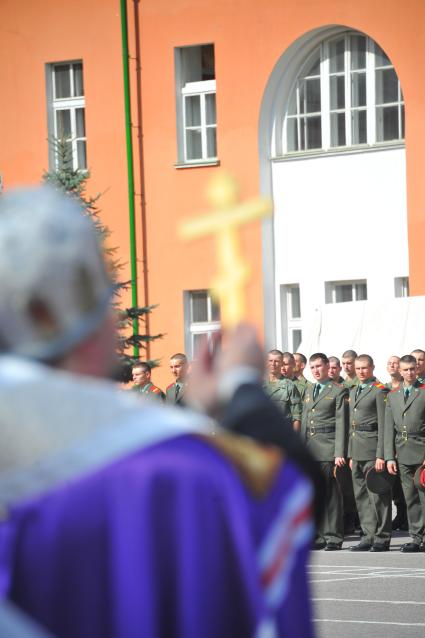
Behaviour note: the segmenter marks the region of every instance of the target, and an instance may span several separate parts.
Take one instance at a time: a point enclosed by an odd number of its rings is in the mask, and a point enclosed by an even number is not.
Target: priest
[[[312,637],[305,563],[313,534],[314,477],[308,474],[308,457],[291,436],[289,427],[267,437],[267,426],[258,438],[258,412],[264,398],[241,410],[236,396],[257,385],[261,376],[260,349],[251,328],[242,325],[229,335],[219,362],[208,366],[208,382],[191,400],[204,413],[162,408],[119,392],[106,379],[114,363],[113,326],[110,301],[112,291],[92,226],[72,199],[45,187],[3,194],[0,200],[0,281],[4,297],[0,309],[0,435],[0,594],[52,635],[71,638],[194,637],[275,636]],[[229,430],[222,430],[206,413],[217,413]]]

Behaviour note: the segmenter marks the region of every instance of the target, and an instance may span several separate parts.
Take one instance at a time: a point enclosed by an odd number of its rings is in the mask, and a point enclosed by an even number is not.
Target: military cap
[[[376,494],[385,494],[389,492],[392,488],[395,481],[395,476],[390,474],[386,469],[378,472],[375,467],[371,467],[367,473],[366,478],[366,484],[368,489],[372,492]]]
[[[414,484],[417,489],[423,492],[425,492],[425,466],[421,465],[416,471],[414,475]]]

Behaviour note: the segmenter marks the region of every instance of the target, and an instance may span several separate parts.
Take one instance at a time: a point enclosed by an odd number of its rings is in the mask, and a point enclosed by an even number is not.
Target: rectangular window
[[[66,157],[59,158],[53,149],[50,149],[51,166],[58,169],[58,161],[70,163],[74,170],[87,170],[85,114],[85,104],[83,74],[83,65],[81,61],[48,64],[46,68],[47,75],[48,121],[49,137],[64,143],[66,151]]]
[[[366,280],[357,280],[355,281],[347,281],[325,282],[325,303],[338,303],[367,300],[367,284]]]
[[[212,337],[213,333],[219,331],[221,327],[219,306],[212,298],[208,290],[198,290],[184,292],[184,306],[186,342],[185,345],[187,354],[191,358],[195,358],[199,348],[206,340],[212,347]]]
[[[395,277],[394,280],[394,289],[395,297],[409,297],[409,277]]]
[[[185,164],[208,162],[216,160],[217,156],[217,135],[215,61],[213,44],[177,48],[175,52],[177,89],[177,121],[178,155],[179,162]]]
[[[301,307],[301,303],[300,288],[299,284],[288,284],[280,286],[282,329],[282,345],[283,349],[293,352],[297,350],[302,338]]]

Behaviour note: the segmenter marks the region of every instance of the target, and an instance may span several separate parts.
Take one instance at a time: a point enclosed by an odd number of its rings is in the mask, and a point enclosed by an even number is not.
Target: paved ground
[[[425,553],[403,554],[399,551],[400,545],[410,540],[404,533],[396,532],[392,540],[390,552],[377,554],[368,552],[354,553],[349,551],[348,547],[359,542],[359,537],[349,537],[343,545],[344,549],[336,552],[313,551],[310,569],[310,574],[317,638],[425,638]]]

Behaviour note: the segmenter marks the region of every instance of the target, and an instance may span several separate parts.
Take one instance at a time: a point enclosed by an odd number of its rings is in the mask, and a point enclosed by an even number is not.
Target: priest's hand
[[[259,382],[263,376],[264,355],[254,327],[247,324],[241,323],[235,328],[222,334],[213,335],[213,353],[206,342],[202,345],[191,368],[190,382],[186,392],[187,401],[192,407],[214,415],[219,408],[230,400],[239,386],[246,382],[253,383]]]

